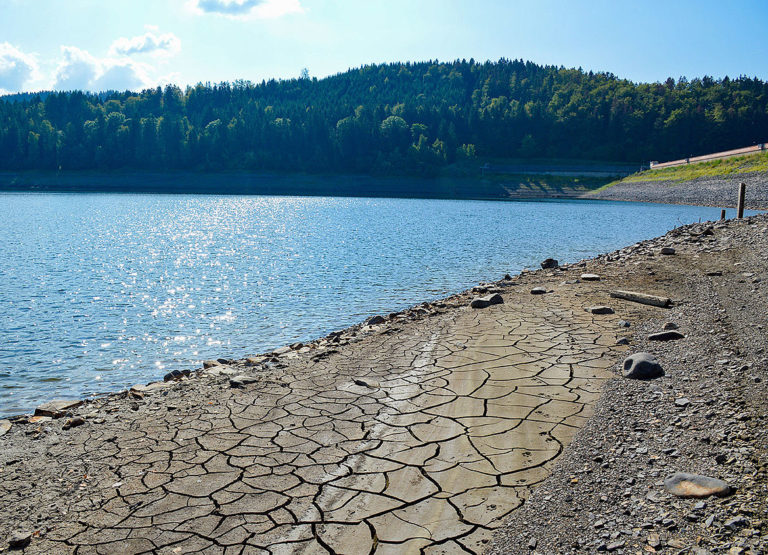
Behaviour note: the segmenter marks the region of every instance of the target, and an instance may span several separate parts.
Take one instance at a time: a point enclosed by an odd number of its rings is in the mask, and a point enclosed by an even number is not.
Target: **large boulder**
[[[546,259],[540,263],[542,269],[550,269],[557,268],[559,265],[558,260],[550,258]]]
[[[660,377],[664,375],[664,371],[654,355],[644,352],[639,352],[628,357],[624,360],[623,367],[624,377],[632,379],[648,380]]]

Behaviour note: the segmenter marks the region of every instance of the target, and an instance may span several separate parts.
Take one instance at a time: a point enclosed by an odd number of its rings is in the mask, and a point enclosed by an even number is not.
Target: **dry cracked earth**
[[[480,553],[488,544],[494,531],[548,474],[554,461],[590,415],[601,388],[624,347],[616,346],[617,316],[585,313],[594,284],[570,285],[569,293],[534,296],[511,281],[498,283],[506,302],[479,311],[467,308],[468,294],[459,295],[436,305],[389,316],[381,326],[363,326],[275,356],[212,367],[182,380],[90,401],[59,420],[20,418],[0,441],[0,498],[4,507],[0,519],[0,537],[19,529],[33,533],[25,553],[50,553]],[[64,431],[62,424],[77,415],[86,423]]]

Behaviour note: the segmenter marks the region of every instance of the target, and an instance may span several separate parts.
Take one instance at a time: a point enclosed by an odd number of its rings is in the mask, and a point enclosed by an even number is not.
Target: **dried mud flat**
[[[765,254],[768,241],[768,219],[759,216],[744,221],[686,227],[604,257],[557,269],[532,272],[384,318],[378,325],[353,327],[315,342],[240,361],[221,361],[187,377],[94,400],[49,417],[18,418],[0,439],[0,549],[22,549],[28,553],[458,553],[671,552],[762,552],[766,502],[765,377]],[[733,496],[702,501],[673,499],[658,483],[676,470],[695,471],[725,479],[738,488]],[[668,374],[657,381],[637,382],[618,377],[624,355],[640,350],[655,352]],[[607,291],[618,288],[671,296],[676,304],[669,310],[609,298]],[[685,339],[650,346],[644,338],[668,320],[677,323]],[[467,307],[473,296],[499,292],[505,301],[480,310]],[[608,304],[615,314],[593,314],[584,308]],[[660,256],[660,246],[675,246],[676,255]],[[579,279],[588,272],[602,276],[598,282]],[[543,287],[546,293],[531,296],[532,287]],[[713,267],[722,275],[706,276]]]

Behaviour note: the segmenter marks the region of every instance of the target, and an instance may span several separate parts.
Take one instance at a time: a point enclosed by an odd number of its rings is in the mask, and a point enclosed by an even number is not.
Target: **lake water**
[[[310,340],[378,313],[387,313],[466,289],[475,284],[534,266],[547,257],[571,262],[664,233],[677,225],[720,217],[718,208],[581,201],[514,202],[298,197],[0,193],[0,415],[31,411],[38,403],[54,398],[77,398],[159,379],[172,369],[197,368],[202,360],[223,357],[240,358],[297,341]]]

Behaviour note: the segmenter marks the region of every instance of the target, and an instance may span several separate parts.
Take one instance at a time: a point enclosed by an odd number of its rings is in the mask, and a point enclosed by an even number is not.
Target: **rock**
[[[52,421],[53,419],[52,417],[48,416],[43,416],[37,415],[39,416],[33,416],[28,419],[28,423],[33,424],[48,422]]]
[[[625,546],[625,541],[617,541],[611,543],[607,545],[607,548],[606,548],[608,552],[612,552],[622,548]]]
[[[162,382],[154,382],[146,385],[138,384],[130,388],[130,393],[137,393],[143,395],[149,394],[168,387],[172,384]]]
[[[191,374],[190,370],[174,370],[164,376],[164,382],[180,380],[182,378],[190,375]]]
[[[220,364],[217,360],[207,360],[203,362],[203,368],[205,369],[217,366]]]
[[[503,279],[506,281],[511,281],[513,279],[511,275],[507,273],[508,274],[505,274]]]
[[[714,271],[710,271],[706,272],[706,275],[712,277],[717,277],[722,276],[722,271],[716,270],[712,270]]]
[[[376,315],[366,320],[366,325],[370,326],[377,325],[381,324],[385,322],[385,319],[380,315]]]
[[[676,251],[673,247],[662,247],[660,251],[661,255],[674,255]]]
[[[639,352],[628,357],[624,360],[623,367],[624,377],[632,379],[648,380],[660,377],[664,375],[664,371],[658,361],[652,354],[644,352]]]
[[[230,378],[229,383],[230,387],[235,388],[240,388],[246,385],[258,382],[260,380],[254,376],[242,375],[238,375]]]
[[[730,519],[724,523],[724,526],[732,530],[735,530],[748,524],[747,519],[743,516],[740,515]]]
[[[279,356],[287,353],[291,351],[291,347],[289,346],[284,346],[273,351],[273,355]]]
[[[614,314],[614,310],[610,307],[606,306],[594,306],[592,307],[588,307],[584,310],[593,314],[599,315]]]
[[[682,333],[674,330],[670,330],[651,334],[648,337],[649,340],[658,341],[665,341],[676,340],[681,339],[685,337]]]
[[[720,479],[694,474],[682,473],[678,472],[664,480],[664,487],[670,493],[679,497],[694,497],[698,498],[707,497],[714,495],[719,496],[724,496],[729,495],[733,491],[730,485]]]
[[[540,263],[542,269],[548,269],[557,268],[559,265],[557,260],[550,258],[548,258],[543,261]]]
[[[629,339],[625,337],[624,337],[622,338],[621,338],[616,341],[616,345],[629,345]]]
[[[618,326],[621,327],[627,328],[630,327],[630,323],[627,321],[623,320],[619,320],[618,322]]]
[[[0,421],[0,437],[4,435],[11,429],[12,425],[10,421],[5,419],[1,420]]]
[[[354,384],[359,386],[366,387],[373,389],[378,389],[381,385],[377,382],[357,378],[353,380]]]
[[[688,398],[682,397],[684,398],[679,398],[674,401],[674,403],[677,407],[681,407],[682,408],[686,407],[690,404],[690,400]]]
[[[496,293],[482,297],[478,297],[472,300],[470,304],[471,307],[476,309],[485,308],[491,305],[498,304],[502,304],[504,301],[500,294]]]
[[[679,326],[676,324],[672,322],[668,322],[664,324],[663,329],[666,330],[674,330],[678,329]]]
[[[73,417],[75,418],[68,419],[62,428],[64,430],[68,430],[71,428],[79,426],[85,424],[85,419],[81,417]]]
[[[33,533],[22,530],[14,531],[8,539],[9,549],[22,549],[26,547],[30,544]]]
[[[600,281],[600,276],[595,274],[587,273],[583,273],[585,274],[581,274],[580,278],[585,281]]]
[[[544,294],[548,291],[545,288],[541,287],[535,287],[529,292],[533,295],[539,295]]]
[[[660,547],[661,545],[661,540],[659,534],[655,533],[650,533],[648,536],[647,541],[648,545],[652,548],[656,549]]]
[[[47,416],[53,418],[60,418],[65,416],[66,412],[81,405],[84,402],[80,400],[76,401],[68,400],[53,400],[36,408],[35,412],[35,416]]]

